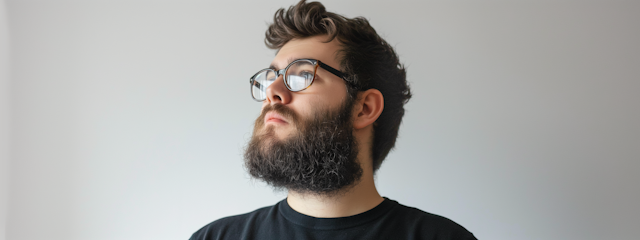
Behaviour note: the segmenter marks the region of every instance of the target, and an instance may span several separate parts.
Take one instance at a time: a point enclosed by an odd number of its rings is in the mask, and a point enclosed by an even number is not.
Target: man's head
[[[276,12],[273,23],[267,31],[265,41],[268,47],[279,50],[270,68],[283,71],[266,70],[271,80],[254,84],[254,98],[260,100],[264,99],[262,115],[257,119],[253,137],[245,155],[247,166],[251,174],[276,186],[308,192],[328,193],[350,185],[358,180],[363,172],[357,160],[358,154],[367,156],[373,169],[378,169],[382,161],[394,145],[404,110],[403,105],[411,97],[405,78],[405,71],[392,47],[380,38],[365,18],[350,19],[326,11],[320,3],[302,1],[286,11],[282,8]],[[312,59],[315,64],[299,74],[288,78],[291,69],[298,69],[297,59]],[[364,135],[367,139],[358,139],[353,133],[365,128],[369,133]],[[313,80],[296,82],[303,75],[314,76]],[[364,152],[358,153],[358,142],[365,145]],[[293,85],[303,84],[303,90]],[[254,78],[267,78],[257,74]]]
[[[406,81],[406,73],[393,48],[383,39],[376,32],[365,18],[360,17],[349,19],[337,14],[326,11],[323,5],[317,2],[306,3],[304,0],[286,10],[281,9],[276,12],[273,23],[269,27],[266,33],[265,43],[271,49],[281,49],[292,40],[321,35],[328,35],[330,40],[338,40],[341,47],[338,51],[339,68],[348,75],[348,80],[353,85],[347,85],[350,98],[357,98],[357,92],[373,88],[380,91],[384,97],[384,110],[374,125],[374,136],[372,150],[373,163],[374,169],[378,169],[390,150],[394,147],[401,121],[404,114],[404,105],[411,97],[410,91]]]
[[[332,194],[356,183],[362,175],[362,169],[357,161],[358,147],[353,131],[352,113],[354,101],[347,93],[345,80],[305,59],[321,62],[330,68],[339,65],[335,53],[341,48],[337,41],[326,43],[327,36],[315,36],[302,39],[294,39],[281,48],[271,64],[271,68],[276,70],[285,69],[273,82],[261,81],[267,87],[263,93],[254,94],[254,98],[264,97],[262,113],[256,121],[252,138],[245,153],[246,165],[251,175],[267,182],[274,186],[300,192],[322,194]],[[293,92],[288,89],[300,84],[286,84],[285,77],[293,83],[292,78],[311,74],[312,85],[303,91]],[[271,79],[275,78],[275,71],[265,70],[261,73],[272,75]],[[300,61],[304,61],[303,66],[299,66]]]

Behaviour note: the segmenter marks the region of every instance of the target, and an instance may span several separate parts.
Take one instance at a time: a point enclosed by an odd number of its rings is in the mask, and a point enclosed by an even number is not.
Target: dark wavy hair
[[[329,35],[328,43],[337,38],[341,44],[342,48],[338,53],[341,58],[341,70],[348,76],[346,80],[352,84],[347,84],[348,94],[354,100],[357,96],[358,92],[370,89],[378,89],[384,97],[384,110],[374,124],[372,154],[374,171],[377,170],[395,144],[404,112],[404,105],[411,97],[410,89],[406,80],[406,72],[393,48],[384,39],[380,37],[364,17],[348,18],[332,12],[327,12],[321,3],[302,1],[286,10],[282,7],[274,14],[274,21],[268,28],[266,32],[265,43],[270,49],[279,49],[292,39],[298,39],[321,35]]]

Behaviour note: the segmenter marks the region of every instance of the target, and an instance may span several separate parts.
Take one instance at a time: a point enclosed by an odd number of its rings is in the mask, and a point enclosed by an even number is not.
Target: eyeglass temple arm
[[[336,69],[325,64],[320,61],[318,61],[319,65],[326,70],[339,77],[345,80],[346,80],[345,75],[341,72]]]

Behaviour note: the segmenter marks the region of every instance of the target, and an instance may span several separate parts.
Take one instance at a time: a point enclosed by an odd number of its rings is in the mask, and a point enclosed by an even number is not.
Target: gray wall
[[[10,111],[9,82],[9,34],[6,8],[4,0],[0,0],[0,240],[5,240],[6,237],[7,209],[9,171],[8,170],[10,154],[9,153],[9,143],[10,139],[9,134],[9,115]]]
[[[247,212],[282,199],[286,195],[249,178],[243,169],[241,155],[261,106],[248,95],[248,76],[269,64],[274,53],[263,45],[263,33],[275,10],[295,1],[55,1],[28,1],[6,0],[11,48],[10,100],[7,105],[5,60],[4,10],[0,7],[0,116],[11,116],[11,143],[1,142],[1,148],[11,148],[7,234],[9,240],[34,239],[186,239],[198,228],[219,217]],[[407,68],[414,96],[409,104],[397,145],[376,176],[381,194],[402,203],[451,218],[473,232],[479,239],[636,239],[640,232],[640,107],[640,3],[631,1],[584,2],[580,1],[456,1],[335,1],[324,1],[328,9],[352,17],[363,15],[396,48]],[[0,128],[8,121],[0,117]]]

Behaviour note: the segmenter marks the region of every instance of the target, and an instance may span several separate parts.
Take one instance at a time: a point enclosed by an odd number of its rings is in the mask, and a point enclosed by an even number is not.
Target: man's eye
[[[313,77],[313,73],[311,72],[305,71],[303,71],[299,73],[298,76],[308,79],[312,78]]]

